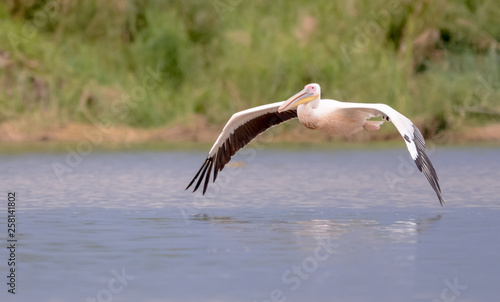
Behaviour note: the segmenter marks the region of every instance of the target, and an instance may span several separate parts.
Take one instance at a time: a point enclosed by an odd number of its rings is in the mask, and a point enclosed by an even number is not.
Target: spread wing
[[[367,117],[382,116],[384,119],[393,123],[401,135],[404,139],[410,154],[420,172],[424,174],[437,196],[442,206],[445,202],[441,195],[441,190],[437,174],[429,158],[425,152],[425,141],[419,129],[406,117],[391,107],[385,104],[374,104],[352,103],[342,102],[337,106],[341,106],[343,110],[360,110],[366,113]]]
[[[218,172],[221,171],[235,153],[246,145],[259,134],[274,126],[293,118],[297,118],[297,110],[291,110],[278,113],[278,108],[285,102],[279,102],[256,107],[235,113],[229,120],[214,144],[203,164],[192,180],[186,188],[187,189],[193,185],[198,178],[198,180],[192,192],[196,191],[204,180],[203,195],[206,192],[211,174],[213,169],[213,181],[216,180]]]

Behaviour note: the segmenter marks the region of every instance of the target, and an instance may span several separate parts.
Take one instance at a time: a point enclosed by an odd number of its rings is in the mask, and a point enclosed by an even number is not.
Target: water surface
[[[442,208],[424,176],[411,165],[404,149],[296,151],[250,149],[235,157],[234,166],[226,168],[204,197],[183,190],[204,160],[205,154],[198,152],[92,152],[71,168],[66,161],[67,154],[44,154],[0,155],[0,193],[5,198],[8,191],[17,192],[18,245],[17,250],[17,295],[8,294],[5,277],[0,288],[0,301],[146,301],[453,301],[499,301],[500,251],[500,185],[500,148],[443,148],[432,151],[431,158],[438,172],[447,204]],[[0,249],[0,269],[3,277],[7,271],[7,248]],[[6,245],[6,211],[0,217],[2,247]],[[58,163],[69,168],[58,174],[53,170]]]

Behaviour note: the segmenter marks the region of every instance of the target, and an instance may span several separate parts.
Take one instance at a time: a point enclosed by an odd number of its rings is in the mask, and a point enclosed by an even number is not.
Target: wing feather
[[[382,116],[385,120],[392,121],[404,139],[410,154],[420,172],[424,174],[432,188],[433,188],[442,206],[445,202],[441,194],[441,190],[437,173],[425,151],[425,141],[419,129],[406,117],[391,107],[385,104],[369,104],[355,103],[339,102],[337,105],[346,110],[352,109],[359,110],[365,110],[370,116]]]
[[[198,179],[193,192],[199,188],[204,178],[203,193],[204,195],[208,187],[212,171],[213,169],[213,183],[217,179],[218,172],[222,170],[236,152],[245,146],[258,135],[264,132],[270,128],[286,121],[297,117],[297,110],[291,110],[278,113],[278,108],[285,102],[279,102],[253,108],[239,112],[233,115],[226,125],[211,149],[202,166],[193,179],[186,188],[187,190]]]
[[[236,152],[245,146],[259,134],[276,125],[297,117],[297,110],[291,110],[278,113],[278,108],[285,102],[279,102],[248,109],[234,114],[227,123],[211,149],[203,164],[187,187],[186,190],[196,182],[193,192],[197,190],[204,180],[203,191],[204,195],[206,191],[213,171],[213,182],[217,179],[218,172],[222,170]],[[366,113],[368,118],[372,116],[382,116],[383,120],[392,121],[404,139],[410,154],[420,172],[424,174],[437,196],[442,206],[445,202],[441,195],[441,190],[437,174],[429,158],[425,152],[425,141],[420,131],[410,120],[400,113],[389,106],[384,104],[368,104],[336,102],[335,105],[339,110],[360,110]]]

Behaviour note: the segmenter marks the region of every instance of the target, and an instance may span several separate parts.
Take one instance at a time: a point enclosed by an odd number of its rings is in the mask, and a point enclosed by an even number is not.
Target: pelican
[[[370,131],[379,130],[382,123],[392,121],[404,140],[411,156],[420,172],[424,174],[437,196],[441,205],[445,202],[441,195],[441,191],[437,174],[430,160],[425,152],[425,141],[419,129],[406,117],[391,107],[385,104],[359,103],[342,102],[328,99],[321,99],[321,89],[319,84],[313,83],[305,86],[303,90],[294,95],[285,101],[268,104],[237,112],[230,118],[209,152],[203,164],[187,187],[186,191],[198,179],[193,191],[197,191],[204,179],[203,193],[205,195],[213,169],[213,182],[215,182],[218,172],[221,171],[235,153],[246,145],[259,134],[276,125],[297,117],[306,128],[321,130],[331,135],[350,136],[363,130]],[[369,121],[373,117],[382,117],[383,121]]]

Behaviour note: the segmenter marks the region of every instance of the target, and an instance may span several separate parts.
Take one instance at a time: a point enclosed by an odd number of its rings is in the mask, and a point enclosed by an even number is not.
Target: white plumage
[[[213,171],[213,182],[217,177],[217,173],[222,170],[236,152],[247,144],[259,134],[274,126],[293,118],[298,117],[300,122],[307,128],[320,130],[333,135],[341,135],[348,136],[356,133],[364,129],[368,131],[378,130],[383,122],[390,121],[395,125],[405,142],[412,158],[420,171],[424,173],[442,205],[444,204],[436,172],[430,160],[425,152],[425,141],[417,127],[407,118],[386,104],[371,104],[342,102],[328,99],[321,99],[321,87],[317,84],[307,84],[303,90],[285,101],[260,106],[235,113],[227,123],[211,149],[204,163],[186,189],[190,187],[198,179],[193,191],[196,191],[204,179],[203,195],[206,191]],[[384,121],[368,121],[369,118],[381,116]]]

